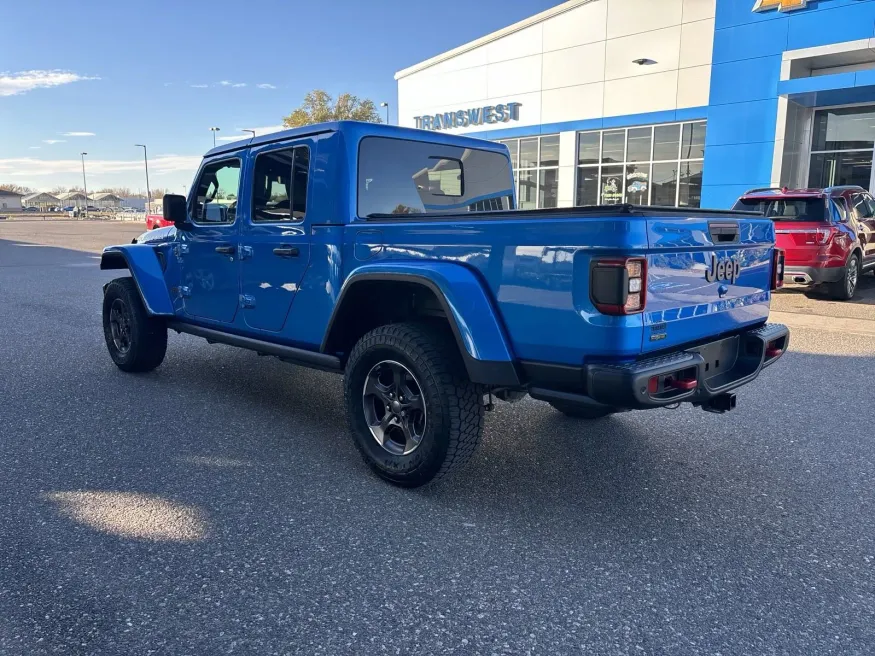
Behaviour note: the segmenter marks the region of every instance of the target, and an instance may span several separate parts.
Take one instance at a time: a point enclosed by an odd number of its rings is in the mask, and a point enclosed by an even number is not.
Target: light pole
[[[386,110],[386,124],[388,125],[390,121],[389,118],[389,103],[387,102],[381,102],[380,106],[385,108]]]
[[[213,141],[214,149],[216,146],[216,132],[220,131],[220,127],[211,127],[210,130],[213,134]]]
[[[251,129],[240,129],[240,131],[245,132],[251,133],[252,137],[251,136],[250,142],[256,135],[256,131]]]
[[[147,213],[151,213],[151,197],[149,181],[148,168],[147,150],[146,145],[140,144],[135,144],[135,147],[142,147],[144,150],[144,159],[146,179],[147,191]]]
[[[83,184],[85,199],[85,218],[88,219],[88,210],[87,199],[88,201],[87,192],[87,184],[85,170],[84,158],[88,153],[83,151],[81,154],[82,165],[83,179]]]

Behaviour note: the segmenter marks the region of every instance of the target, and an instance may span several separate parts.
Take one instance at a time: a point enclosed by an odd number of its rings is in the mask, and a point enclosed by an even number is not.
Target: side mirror
[[[179,229],[187,229],[190,225],[187,212],[187,201],[184,196],[176,194],[168,194],[163,197],[163,216],[165,220],[171,222]]]

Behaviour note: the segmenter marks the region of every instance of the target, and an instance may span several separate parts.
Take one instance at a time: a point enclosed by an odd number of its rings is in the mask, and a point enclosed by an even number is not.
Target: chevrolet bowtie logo
[[[808,0],[757,0],[752,10],[755,12],[761,12],[776,8],[780,11],[790,11],[804,8],[807,6]]]

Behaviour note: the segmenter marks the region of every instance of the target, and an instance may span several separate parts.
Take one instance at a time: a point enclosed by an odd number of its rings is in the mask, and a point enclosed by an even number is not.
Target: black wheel
[[[837,300],[849,300],[854,297],[859,279],[860,273],[860,259],[857,253],[853,253],[848,260],[842,279],[830,285],[829,288],[830,296]]]
[[[379,327],[363,336],[352,351],[347,364],[344,387],[348,417],[355,442],[365,461],[382,478],[402,487],[417,487],[438,479],[467,462],[478,444],[483,427],[484,409],[478,387],[469,381],[455,343],[448,331],[438,326],[404,323]]]
[[[617,411],[610,408],[603,408],[559,402],[549,402],[552,407],[565,415],[572,418],[587,419],[599,419],[616,413]]]
[[[149,317],[143,305],[136,283],[129,277],[114,279],[107,287],[103,303],[103,323],[105,339],[111,358],[120,369],[129,372],[144,372],[153,370],[161,364],[165,356],[167,344],[167,331],[165,322],[161,319]]]

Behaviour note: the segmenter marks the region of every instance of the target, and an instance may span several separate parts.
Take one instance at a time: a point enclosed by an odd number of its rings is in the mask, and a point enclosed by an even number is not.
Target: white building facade
[[[642,204],[700,204],[716,0],[572,0],[523,21],[397,73],[399,121],[403,126],[474,135],[508,144],[517,178],[519,207],[528,208],[623,202]]]

